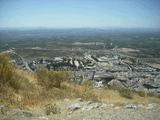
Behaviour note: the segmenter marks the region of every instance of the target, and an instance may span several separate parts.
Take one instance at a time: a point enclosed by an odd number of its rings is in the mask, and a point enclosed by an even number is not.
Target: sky
[[[0,0],[0,27],[40,27],[63,28],[70,28],[97,27],[112,27],[135,28],[160,28],[160,0]]]

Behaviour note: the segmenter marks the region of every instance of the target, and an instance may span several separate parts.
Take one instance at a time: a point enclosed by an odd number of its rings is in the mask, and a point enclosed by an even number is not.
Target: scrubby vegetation
[[[24,106],[32,106],[46,104],[49,102],[58,100],[66,98],[73,98],[80,97],[86,99],[90,99],[95,97],[90,91],[89,89],[91,89],[91,84],[89,84],[89,82],[84,85],[77,85],[70,81],[70,76],[71,78],[70,72],[64,71],[49,71],[45,69],[39,70],[38,70],[36,74],[32,74],[32,75],[26,71],[24,71],[20,70],[10,63],[10,59],[9,56],[5,55],[0,55],[0,102],[4,102],[8,104]]]
[[[38,83],[42,86],[47,87],[45,88],[50,89],[54,87],[59,88],[61,88],[61,83],[65,82],[63,81],[68,81],[70,79],[70,75],[69,72],[65,71],[49,71],[46,69],[41,69],[43,70],[38,70],[37,73],[37,77]]]
[[[125,89],[120,89],[119,92],[121,96],[126,98],[131,99],[133,98],[133,92],[131,90]]]
[[[21,89],[25,90],[28,89],[29,86],[32,86],[26,78],[21,75],[19,75],[16,71],[16,67],[9,62],[10,58],[9,60],[9,56],[5,55],[0,55],[0,83],[1,89],[4,87],[10,87],[17,91]]]
[[[81,98],[84,100],[99,101],[113,103],[118,104],[122,104],[132,102],[138,102],[142,103],[151,101],[158,102],[160,98],[156,98],[152,96],[147,96],[143,94],[145,93],[137,93],[124,89],[120,90],[116,89],[95,89],[93,86],[93,82],[91,81],[87,81],[85,82],[81,85],[76,84],[70,80],[71,78],[71,73],[66,71],[49,71],[45,69],[39,70],[36,74],[27,72],[27,71],[20,70],[10,63],[10,58],[6,55],[0,55],[0,102],[16,106],[24,107],[25,106],[39,106],[48,104],[57,101],[62,100],[66,98],[71,99],[77,98]]]

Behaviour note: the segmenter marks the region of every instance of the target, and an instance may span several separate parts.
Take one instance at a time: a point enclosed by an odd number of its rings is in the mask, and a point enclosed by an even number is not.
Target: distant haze
[[[100,28],[103,27],[111,27],[132,28],[160,28],[160,0],[0,0],[0,27],[40,27],[63,28],[73,28],[96,27]]]

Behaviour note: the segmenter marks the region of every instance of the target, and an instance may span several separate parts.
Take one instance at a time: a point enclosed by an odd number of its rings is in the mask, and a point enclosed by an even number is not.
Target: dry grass
[[[132,91],[124,90],[120,92],[119,90],[113,89],[101,89],[93,88],[92,83],[93,82],[87,81],[89,82],[82,84],[84,85],[77,85],[73,83],[65,83],[65,88],[67,91],[65,92],[71,92],[72,94],[72,98],[82,98],[84,100],[96,101],[108,103],[112,103],[117,105],[121,105],[131,103],[138,103],[147,104],[152,102],[156,103],[160,103],[160,99],[156,97],[152,96],[152,97],[145,94],[145,96],[142,95],[142,93],[137,93]],[[127,93],[124,92],[128,91],[127,92]]]
[[[71,82],[65,82],[62,84],[62,88],[64,89],[66,93],[64,94],[69,93],[70,93],[69,96],[65,96],[68,98],[82,98],[84,100],[98,101],[97,95],[96,97],[93,91],[93,85],[91,81],[88,81],[86,82],[81,85],[76,84]]]
[[[1,80],[0,84],[3,85],[10,84],[14,78],[14,74],[15,72],[13,67],[14,66],[10,64],[9,61],[9,57],[6,55],[0,55],[0,80]]]
[[[14,90],[18,92],[20,90],[27,90],[31,88],[32,86],[32,85],[27,78],[22,75],[23,74],[19,74],[15,71],[17,70],[16,67],[9,62],[10,59],[9,58],[7,55],[0,55],[0,86],[1,86],[0,90],[1,94],[4,88],[5,89],[3,86],[7,87],[6,88],[10,87],[14,89]]]
[[[81,85],[76,84],[70,81],[69,82],[70,77],[70,73],[69,72],[61,71],[52,71],[42,70],[37,72],[37,74],[29,73],[30,72],[20,70],[16,68],[11,64],[9,62],[9,58],[8,56],[0,55],[0,102],[16,106],[24,107],[25,106],[35,107],[39,106],[43,106],[49,103],[62,100],[66,98],[70,99],[81,98],[84,100],[97,101],[109,103],[113,103],[118,105],[122,105],[128,103],[141,103],[146,104],[150,102],[155,102],[159,103],[159,98],[156,98],[152,96],[147,96],[146,94],[140,93],[131,93],[127,91],[127,93],[125,90],[121,91],[112,89],[94,89],[93,84],[90,80],[86,82]]]
[[[128,89],[120,89],[118,90],[120,95],[123,97],[127,98],[128,99],[133,99],[133,91],[132,91]]]
[[[30,81],[28,82],[35,83],[37,79],[37,76],[33,73],[19,69],[17,69],[15,70],[16,74],[17,74],[22,76],[26,79]]]
[[[65,71],[49,71],[46,69],[41,69],[43,70],[38,70],[37,72],[37,76],[38,84],[48,89],[50,89],[54,87],[59,88],[61,88],[61,83],[70,79],[70,77],[69,72]]]

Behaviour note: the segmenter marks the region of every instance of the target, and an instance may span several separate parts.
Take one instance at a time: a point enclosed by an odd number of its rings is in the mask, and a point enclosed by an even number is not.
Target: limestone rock
[[[76,103],[71,105],[67,108],[72,111],[73,111],[77,110],[81,108],[81,105],[78,103]]]
[[[121,88],[125,88],[125,86],[118,80],[114,79],[109,82],[108,83],[109,86],[112,87]]]

